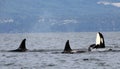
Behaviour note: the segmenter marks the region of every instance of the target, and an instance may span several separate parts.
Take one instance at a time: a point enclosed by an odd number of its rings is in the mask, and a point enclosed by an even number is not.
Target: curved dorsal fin
[[[22,50],[26,50],[26,42],[25,44],[26,40],[27,39],[23,39],[18,49]]]
[[[13,50],[8,51],[10,52],[23,52],[27,51],[25,41],[26,43],[26,39],[23,39],[20,45],[17,49]]]
[[[69,41],[68,39],[65,45],[64,52],[71,52],[72,50],[69,43]]]

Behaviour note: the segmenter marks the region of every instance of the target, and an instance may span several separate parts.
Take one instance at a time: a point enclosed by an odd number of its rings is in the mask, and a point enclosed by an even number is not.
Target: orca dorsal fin
[[[96,45],[100,47],[98,48],[105,48],[105,44],[103,35],[101,34],[103,33],[98,32],[96,38]]]
[[[27,50],[26,45],[26,39],[23,39],[18,49],[21,50]]]
[[[72,50],[69,43],[69,41],[68,39],[65,45],[64,52],[71,52]]]

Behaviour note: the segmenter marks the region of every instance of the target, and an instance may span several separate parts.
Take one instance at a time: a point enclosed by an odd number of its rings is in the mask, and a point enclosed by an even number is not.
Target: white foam
[[[91,51],[109,51],[111,49],[109,48],[101,48],[97,49],[91,49]]]

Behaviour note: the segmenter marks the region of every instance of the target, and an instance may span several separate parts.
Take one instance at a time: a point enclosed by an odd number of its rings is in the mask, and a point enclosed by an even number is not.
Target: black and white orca
[[[72,50],[69,43],[69,41],[68,39],[65,45],[65,47],[62,53],[71,53],[69,54],[78,53],[82,53],[86,51],[74,50]]]
[[[105,47],[105,43],[104,38],[102,34],[103,33],[98,32],[96,38],[96,44],[93,44],[89,46],[88,51],[92,51],[95,50],[93,51],[97,50],[100,51],[101,49],[101,51],[106,49],[104,49]]]
[[[20,48],[18,48],[14,50],[10,50],[9,52],[23,52],[27,51],[26,44],[26,39],[23,39],[19,47]]]

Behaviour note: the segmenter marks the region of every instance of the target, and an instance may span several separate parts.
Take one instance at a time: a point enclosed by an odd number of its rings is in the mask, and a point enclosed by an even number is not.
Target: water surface
[[[71,48],[74,49],[86,49],[90,46],[88,45],[95,43],[96,33],[97,32],[82,32],[78,33],[36,33],[18,34],[0,34],[0,58],[0,69],[39,69],[78,69],[120,69],[120,52],[91,52],[72,54],[61,54],[61,53],[64,48],[65,42],[68,40],[70,40]],[[119,36],[120,32],[102,32],[104,36],[105,40],[106,47],[111,48],[117,48],[119,51],[120,49],[120,38]],[[5,51],[16,49],[24,38],[27,38],[26,45],[29,50],[53,50],[55,51],[41,52],[21,52],[23,53],[15,52],[2,52],[2,50],[6,50]],[[58,53],[55,53],[56,52]]]

